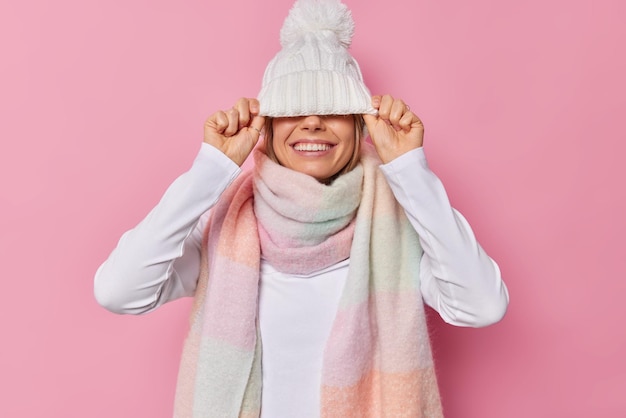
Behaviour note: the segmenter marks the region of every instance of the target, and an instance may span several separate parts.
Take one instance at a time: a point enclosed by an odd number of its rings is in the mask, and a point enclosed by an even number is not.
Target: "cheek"
[[[348,144],[346,144],[343,155],[342,162],[343,165],[349,163],[353,156],[355,152],[355,147],[354,140],[353,140]]]
[[[273,142],[275,147],[279,146],[284,144],[287,139],[291,134],[294,131],[295,127],[290,125],[285,122],[278,123],[276,121],[273,125]]]
[[[284,159],[285,151],[284,146],[285,148],[286,141],[292,129],[291,129],[283,123],[275,123],[272,127],[272,138],[271,145],[275,161],[283,166],[285,162]]]
[[[347,127],[343,126],[340,132],[340,136],[344,145],[344,152],[349,155],[351,155],[354,153],[356,145],[357,137],[355,133],[354,127],[351,125]]]
[[[349,139],[354,141],[355,136],[355,132],[356,128],[354,119],[350,118],[343,118],[341,119],[337,119],[333,121],[333,130],[337,136],[345,140]]]

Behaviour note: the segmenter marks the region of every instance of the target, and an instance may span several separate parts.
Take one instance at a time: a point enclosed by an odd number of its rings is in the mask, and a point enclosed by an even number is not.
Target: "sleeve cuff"
[[[223,153],[215,147],[209,144],[203,142],[199,151],[194,161],[193,166],[208,167],[213,167],[213,169],[227,173],[229,173],[232,177],[236,177],[241,172],[241,168]]]
[[[381,164],[380,168],[387,177],[393,176],[407,168],[415,169],[416,165],[427,169],[428,166],[423,146],[405,153],[391,161],[385,164]]]

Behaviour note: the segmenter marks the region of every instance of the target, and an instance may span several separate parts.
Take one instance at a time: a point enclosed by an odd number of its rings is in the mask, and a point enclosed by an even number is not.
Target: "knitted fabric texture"
[[[257,320],[260,258],[262,252],[269,262],[286,273],[312,272],[350,257],[349,272],[324,355],[321,386],[320,415],[324,417],[443,417],[419,284],[419,264],[421,249],[417,236],[378,168],[380,161],[369,144],[363,143],[360,165],[328,186],[318,183],[314,178],[274,164],[261,151],[255,151],[255,169],[240,176],[223,195],[212,211],[203,242],[201,270],[191,317],[191,328],[184,346],[176,397],[175,418],[222,417],[258,417],[261,409],[262,372],[261,367],[262,347]]]
[[[358,64],[348,51],[354,31],[354,22],[348,8],[337,0],[297,0],[285,21],[281,31],[281,41],[282,49],[269,63],[264,74],[261,91],[258,96],[260,104],[260,115],[274,117],[339,114],[376,114],[376,110],[371,106],[371,95],[365,84]]]

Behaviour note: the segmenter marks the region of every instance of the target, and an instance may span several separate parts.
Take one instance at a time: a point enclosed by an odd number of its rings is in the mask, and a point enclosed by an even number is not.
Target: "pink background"
[[[621,0],[539,0],[367,1],[347,0],[358,26],[352,49],[373,92],[402,96],[425,121],[428,161],[447,186],[452,202],[469,220],[484,247],[499,263],[511,293],[510,311],[501,323],[485,329],[457,329],[434,317],[432,329],[446,417],[626,417],[625,306],[624,302],[626,213],[625,181],[626,42],[626,3]],[[194,1],[25,0],[0,3],[0,206],[0,255],[2,262],[0,373],[0,417],[170,417],[177,367],[191,301],[178,301],[144,317],[110,315],[96,304],[92,294],[93,274],[123,233],[143,218],[173,179],[188,168],[200,145],[204,118],[217,109],[230,107],[239,96],[256,96],[265,64],[278,51],[278,32],[292,0]]]

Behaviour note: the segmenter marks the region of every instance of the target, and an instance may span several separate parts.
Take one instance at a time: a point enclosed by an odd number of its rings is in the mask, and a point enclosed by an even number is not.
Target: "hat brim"
[[[311,115],[354,114],[377,114],[377,110],[371,106],[371,94],[363,82],[353,77],[348,77],[339,72],[323,70],[304,71],[287,74],[273,80],[262,88],[257,98],[260,103],[260,115],[271,117],[290,117]]]

